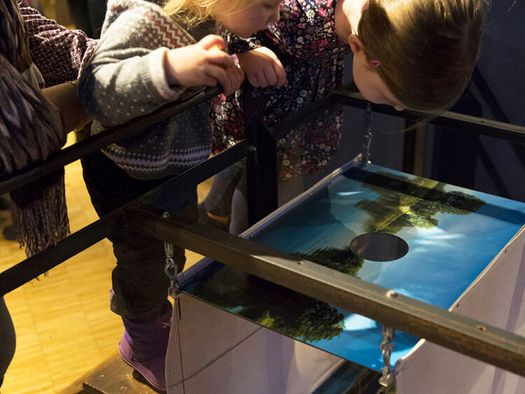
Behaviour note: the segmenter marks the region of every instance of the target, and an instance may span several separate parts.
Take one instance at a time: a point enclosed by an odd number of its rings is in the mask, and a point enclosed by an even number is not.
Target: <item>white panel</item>
[[[525,394],[525,379],[518,376],[423,340],[415,350],[403,359],[399,360],[396,366],[396,378],[398,394]],[[461,314],[520,335],[525,335],[525,260],[524,256],[525,240],[525,232],[523,228],[516,237],[498,255],[480,277],[466,292],[454,307],[455,311]]]

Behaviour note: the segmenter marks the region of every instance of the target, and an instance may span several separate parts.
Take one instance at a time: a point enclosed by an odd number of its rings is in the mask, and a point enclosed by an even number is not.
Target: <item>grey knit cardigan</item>
[[[168,85],[163,65],[164,54],[168,49],[190,45],[196,42],[189,33],[165,13],[160,6],[144,0],[110,0],[101,38],[91,62],[82,72],[79,85],[81,99],[86,108],[97,120],[92,127],[92,135],[110,127],[122,124],[134,118],[151,112],[168,102],[181,100],[196,92]],[[210,152],[211,132],[209,122],[209,103],[203,103],[157,124],[140,135],[112,145],[104,149],[103,153],[131,176],[138,179],[156,179],[176,174],[206,159]]]

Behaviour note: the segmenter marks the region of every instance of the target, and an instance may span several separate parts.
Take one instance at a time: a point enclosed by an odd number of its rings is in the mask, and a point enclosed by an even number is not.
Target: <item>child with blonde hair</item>
[[[222,37],[215,35],[202,36],[206,21],[216,20],[238,36],[247,37],[279,19],[279,0],[172,0],[165,3],[140,0],[110,0],[102,33],[95,55],[82,74],[79,87],[82,100],[87,110],[97,119],[92,128],[94,134],[155,110],[165,103],[185,99],[203,87],[221,85],[226,96],[238,89],[245,76],[233,58],[220,50],[226,46]],[[99,152],[83,159],[84,176],[93,204],[99,215],[104,215],[207,158],[210,152],[211,133],[209,122],[209,103],[202,104],[160,122],[140,135],[111,145]],[[165,357],[172,309],[167,297],[169,282],[164,272],[165,256],[162,242],[127,229],[123,229],[109,237],[113,244],[117,264],[112,274],[111,309],[122,317],[125,331],[119,347],[122,358],[158,390],[165,390]],[[197,219],[196,191],[194,187],[180,196],[163,196],[162,209]],[[185,263],[184,250],[174,250],[174,257],[180,268]]]
[[[344,57],[349,51],[353,52],[353,80],[363,96],[373,103],[389,105],[400,111],[406,108],[435,112],[444,111],[457,101],[465,89],[478,55],[487,4],[483,0],[282,0],[280,21],[246,41],[230,33],[230,53],[236,53],[247,80],[252,85],[250,101],[255,102],[254,107],[261,108],[265,123],[271,127],[292,113],[328,94],[342,84]],[[332,158],[338,147],[342,122],[342,108],[336,107],[321,112],[310,121],[295,127],[277,140],[281,184],[280,191],[289,186],[298,190],[282,191],[288,198],[300,192],[301,176],[318,173]],[[238,96],[231,96],[215,105],[212,115],[214,151],[219,152],[244,138],[243,110]],[[232,191],[220,191],[221,185],[215,181],[209,196],[201,206],[202,221],[213,222],[220,228],[232,216],[231,231],[238,232],[246,228],[247,218],[236,218],[236,212],[245,212],[246,208],[235,206],[230,210]],[[231,179],[239,179],[238,171],[229,169]],[[236,196],[245,194],[245,190],[237,188]],[[233,199],[244,206],[243,198]]]

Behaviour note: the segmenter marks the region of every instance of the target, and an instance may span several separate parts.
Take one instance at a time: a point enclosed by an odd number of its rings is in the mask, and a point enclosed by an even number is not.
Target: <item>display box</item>
[[[442,183],[374,165],[363,167],[352,161],[248,230],[243,236],[281,251],[304,258],[427,303],[465,315],[518,334],[524,335],[523,226],[525,222],[525,204],[515,201]],[[302,393],[319,391],[342,367],[351,371],[346,378],[345,391],[368,375],[382,371],[383,360],[379,345],[382,339],[381,326],[376,322],[255,277],[244,274],[205,258],[190,270],[183,288],[184,294],[177,299],[167,366],[169,392],[179,393],[183,386],[186,393]],[[399,393],[515,393],[524,388],[524,379],[398,331],[395,335],[391,364],[395,369],[397,388]]]

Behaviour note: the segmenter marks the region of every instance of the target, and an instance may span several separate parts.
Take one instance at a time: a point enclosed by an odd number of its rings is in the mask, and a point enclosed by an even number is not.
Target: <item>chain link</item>
[[[164,270],[170,281],[169,294],[175,299],[180,292],[180,285],[178,277],[179,272],[179,268],[173,257],[174,253],[174,246],[170,243],[164,242],[164,250],[166,258],[165,261],[165,266]],[[162,215],[163,218],[169,218],[170,215],[169,212],[164,212]]]
[[[363,152],[361,160],[361,166],[365,166],[371,163],[370,159],[371,155],[371,147],[373,135],[372,124],[372,108],[371,103],[368,102],[365,112],[365,133],[363,137]]]
[[[382,386],[377,392],[377,394],[395,393],[394,372],[391,366],[390,360],[393,349],[393,340],[395,332],[394,328],[390,326],[383,325],[382,330],[383,339],[380,345],[383,361],[382,375],[378,383]]]

